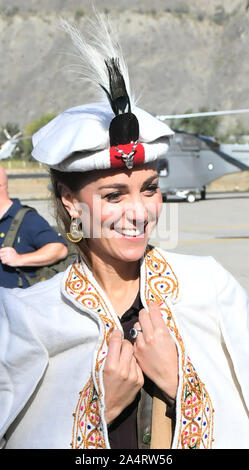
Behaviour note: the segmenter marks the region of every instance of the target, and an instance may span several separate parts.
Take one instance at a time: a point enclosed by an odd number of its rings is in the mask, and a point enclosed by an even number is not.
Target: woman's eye
[[[146,191],[150,191],[148,192],[152,193],[156,192],[159,186],[157,185],[159,184],[152,184],[148,186],[147,186],[145,190]]]
[[[120,198],[121,194],[120,192],[116,191],[117,192],[113,192],[108,194],[104,196],[105,200],[106,198],[108,202],[114,201],[114,202]]]

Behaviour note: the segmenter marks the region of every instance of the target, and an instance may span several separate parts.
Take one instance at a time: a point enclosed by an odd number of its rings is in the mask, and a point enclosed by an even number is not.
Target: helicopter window
[[[182,142],[182,136],[181,136],[177,134],[175,134],[172,139],[170,143],[170,150],[173,151],[171,150],[175,151],[180,149]]]
[[[200,150],[201,145],[199,139],[196,138],[196,137],[189,135],[185,135],[182,140],[182,148],[185,148],[189,150]]]

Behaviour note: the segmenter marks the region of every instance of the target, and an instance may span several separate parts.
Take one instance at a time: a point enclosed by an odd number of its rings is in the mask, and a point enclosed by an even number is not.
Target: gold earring
[[[79,230],[77,220],[72,217],[71,216],[71,220],[70,231],[66,235],[69,241],[76,243],[80,242],[83,238],[83,231],[81,230]]]

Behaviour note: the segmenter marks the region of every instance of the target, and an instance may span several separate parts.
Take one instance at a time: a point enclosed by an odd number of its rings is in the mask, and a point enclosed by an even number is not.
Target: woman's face
[[[151,233],[157,222],[160,212],[162,200],[160,190],[158,186],[158,174],[151,164],[135,168],[131,171],[127,170],[108,170],[100,172],[89,173],[84,181],[84,185],[77,193],[64,195],[63,202],[72,217],[81,214],[84,236],[88,238],[89,249],[102,259],[107,261],[111,259],[131,262],[139,260],[144,254]]]

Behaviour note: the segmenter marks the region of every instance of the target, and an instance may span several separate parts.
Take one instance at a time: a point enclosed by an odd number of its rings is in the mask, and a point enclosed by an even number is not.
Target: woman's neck
[[[108,259],[108,261],[101,258],[95,253],[91,253],[92,263],[93,268],[91,269],[96,280],[105,292],[107,296],[110,300],[117,314],[121,317],[124,312],[131,306],[136,296],[139,289],[140,267],[140,261],[132,262],[124,262],[117,260]]]
[[[92,271],[96,279],[101,286],[105,291],[113,288],[117,289],[130,283],[131,284],[139,278],[140,270],[140,261],[130,262],[124,262],[120,260],[112,259],[107,260],[100,257],[95,253],[91,253],[92,263]]]

